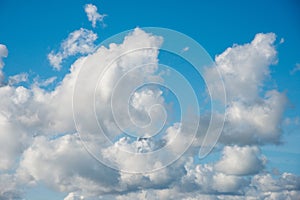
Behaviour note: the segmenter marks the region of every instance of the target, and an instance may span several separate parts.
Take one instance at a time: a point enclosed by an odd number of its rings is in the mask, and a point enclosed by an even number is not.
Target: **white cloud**
[[[83,193],[88,196],[91,195],[97,195],[100,193],[104,193],[114,191],[118,178],[118,173],[100,164],[85,151],[78,136],[76,135],[68,135],[60,137],[56,139],[50,140],[42,136],[36,137],[32,145],[24,152],[22,161],[18,170],[18,178],[24,182],[33,182],[42,181],[51,187],[55,188],[60,191],[67,192],[71,192],[75,191],[78,193]]]
[[[217,65],[224,74],[225,85],[229,96],[227,120],[221,142],[229,146],[224,146],[223,155],[216,163],[200,164],[193,160],[194,148],[170,166],[151,173],[132,174],[111,169],[101,164],[86,152],[75,130],[72,109],[72,96],[77,77],[82,78],[77,82],[80,93],[74,99],[79,103],[76,108],[80,125],[92,134],[86,136],[98,136],[98,124],[92,120],[94,90],[100,73],[104,71],[111,60],[133,49],[144,47],[158,48],[163,43],[163,38],[146,33],[140,29],[136,29],[126,37],[122,43],[101,47],[94,52],[94,42],[97,36],[89,30],[81,29],[70,34],[62,43],[59,53],[49,53],[50,60],[59,69],[62,61],[69,56],[79,54],[92,54],[78,59],[70,68],[70,73],[49,92],[42,88],[53,82],[56,77],[41,81],[37,81],[29,88],[11,84],[0,87],[0,169],[6,173],[0,173],[0,199],[12,199],[12,195],[19,195],[16,182],[25,185],[33,185],[41,181],[50,187],[70,194],[64,200],[98,198],[101,194],[102,198],[114,199],[232,199],[297,198],[299,194],[299,177],[285,172],[277,179],[267,172],[261,172],[265,164],[258,147],[247,145],[252,144],[259,145],[269,142],[278,142],[281,134],[280,125],[286,99],[285,95],[274,90],[262,91],[264,81],[269,75],[269,66],[276,61],[276,51],[273,45],[275,34],[258,34],[251,43],[230,48],[216,58]],[[133,141],[128,137],[120,137],[121,130],[114,122],[114,117],[107,106],[113,93],[117,91],[114,106],[123,125],[130,124],[129,128],[133,127],[127,108],[129,102],[133,116],[141,123],[149,122],[146,116],[153,105],[164,105],[165,101],[160,90],[142,89],[136,92],[131,100],[127,95],[137,84],[150,80],[163,81],[157,73],[158,51],[141,50],[122,57],[107,70],[100,87],[96,91],[96,112],[107,136],[112,138],[113,143],[99,148],[97,152],[121,169],[132,168],[139,170],[151,169],[153,165],[164,166],[148,155],[142,160],[124,152],[119,153],[121,149],[139,154],[148,152],[161,147],[170,141],[174,142],[167,147],[167,154],[161,155],[160,159],[179,152],[189,140],[189,132],[188,125],[181,123],[175,123],[166,128],[165,136],[156,140],[142,138]],[[130,79],[121,83],[122,87],[114,88],[119,80],[130,72]],[[208,70],[206,76],[213,84],[214,78]],[[9,169],[16,169],[16,174],[5,175]],[[151,116],[156,119],[161,119],[158,111]],[[172,137],[179,132],[183,134],[174,141]],[[7,55],[7,49],[2,47],[2,55]],[[153,63],[144,68],[137,67],[148,63]],[[104,142],[91,140],[91,144]],[[205,118],[202,123],[210,121]],[[215,90],[219,85],[214,84]]]
[[[23,150],[27,147],[30,136],[27,131],[23,126],[18,120],[18,118],[21,113],[20,107],[23,107],[29,97],[28,90],[21,86],[15,89],[8,86],[0,87],[0,144],[1,148],[0,155],[0,170],[8,170],[12,168],[16,163]]]
[[[228,102],[235,100],[240,100],[251,103],[259,97],[259,93],[265,80],[269,75],[269,66],[276,63],[276,59],[277,52],[275,48],[274,43],[276,36],[272,33],[264,34],[260,33],[255,36],[254,40],[250,43],[242,45],[236,45],[227,49],[215,58],[216,65],[222,76],[225,86]],[[211,85],[213,94],[211,95],[214,97],[218,97],[218,93],[223,94],[219,91],[223,88],[220,87],[221,83],[216,80],[216,71],[212,69],[208,68],[205,74],[205,78]]]
[[[280,192],[286,190],[290,190],[288,191],[295,190],[300,190],[300,177],[290,173],[283,173],[278,177],[274,177],[270,174],[259,174],[254,176],[252,182],[252,184],[264,192]]]
[[[3,56],[4,58],[8,56],[8,50],[6,46],[7,45],[0,44],[0,56],[1,60],[0,65],[1,69],[4,65],[2,60]]]
[[[50,63],[54,68],[54,69],[59,70],[61,69],[61,63],[62,63],[64,59],[68,58],[69,56],[80,55],[85,55],[93,52],[95,48],[95,44],[94,43],[97,38],[98,38],[97,34],[93,33],[93,31],[82,28],[79,29],[69,34],[67,38],[62,42],[60,46],[60,49],[56,54],[55,51],[51,51],[48,55],[48,59]]]
[[[255,174],[261,171],[264,167],[265,161],[264,159],[260,157],[260,151],[258,147],[254,146],[247,146],[243,147],[233,146],[225,146],[222,153],[222,158],[215,165],[215,169],[226,174],[233,175],[242,175],[240,176]]]
[[[267,78],[270,78],[270,65],[277,63],[277,52],[274,45],[276,35],[272,33],[264,34],[261,33],[256,35],[252,42],[242,45],[235,45],[216,57],[216,66],[212,68],[208,68],[205,73],[205,80],[211,85],[212,91],[212,97],[218,99],[221,88],[219,82],[214,78],[217,76],[215,68],[219,70],[223,79],[227,95],[227,102],[225,102],[227,107],[225,125],[221,136],[220,141],[226,144],[238,144],[242,145],[268,143],[278,143],[282,132],[281,127],[283,113],[287,102],[285,94],[274,90],[265,90],[264,85]]]
[[[86,4],[84,8],[85,8],[85,11],[87,15],[89,21],[92,22],[92,27],[95,28],[97,23],[98,22],[102,23],[104,26],[103,19],[104,21],[104,17],[108,16],[105,14],[99,14],[98,11],[97,7],[95,5],[91,4]]]
[[[290,71],[290,74],[293,75],[299,71],[300,71],[300,63],[296,63],[295,67]]]
[[[268,143],[278,143],[282,132],[281,127],[283,117],[283,113],[286,105],[287,99],[284,93],[280,93],[275,90],[270,91],[266,92],[265,97],[251,104],[238,101],[234,101],[228,106],[227,113],[227,117],[223,133],[221,137],[221,141],[228,144],[241,144],[245,145],[249,144]]]
[[[76,195],[76,194],[72,192],[68,194],[67,197],[64,198],[64,200],[84,200],[84,197],[82,196]]]
[[[28,80],[28,74],[26,73],[20,73],[22,74],[18,74],[13,76],[8,77],[8,84],[11,85],[17,84],[23,82],[27,82]]]
[[[243,189],[248,182],[248,180],[243,177],[221,173],[215,171],[213,165],[209,164],[202,165],[198,164],[198,165],[193,164],[192,160],[191,160],[185,164],[186,174],[182,178],[181,186],[179,186],[182,190],[186,192],[190,192],[200,190],[203,192],[201,193],[212,194],[224,193],[241,194],[243,191]]]
[[[39,80],[39,78],[34,79],[34,84],[39,87],[45,87],[49,86],[49,85],[54,83],[54,81],[58,78],[54,76],[54,77],[47,78],[46,80]]]
[[[6,46],[2,44],[0,44],[0,85],[1,87],[4,83],[3,82],[4,80],[4,76],[2,71],[4,64],[3,60],[2,59],[6,57],[7,57],[8,54],[8,50]]]

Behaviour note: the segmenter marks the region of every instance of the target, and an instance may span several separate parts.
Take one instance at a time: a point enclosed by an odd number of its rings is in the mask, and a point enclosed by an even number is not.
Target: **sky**
[[[54,200],[137,199],[300,199],[300,89],[300,4],[297,0],[259,1],[206,1],[180,0],[175,2],[167,0],[139,1],[94,0],[62,1],[55,0],[46,2],[34,0],[25,1],[1,0],[0,8],[0,199]]]

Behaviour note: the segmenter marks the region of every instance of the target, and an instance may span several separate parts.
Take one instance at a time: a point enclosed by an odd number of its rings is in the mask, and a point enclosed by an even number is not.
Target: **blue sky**
[[[297,0],[261,1],[197,1],[187,0],[171,1],[167,0],[139,1],[94,0],[62,1],[55,0],[47,2],[32,0],[28,1],[2,0],[0,4],[0,44],[5,45],[8,50],[8,56],[0,55],[5,65],[0,65],[5,77],[4,83],[0,85],[3,89],[0,115],[13,117],[9,123],[2,126],[3,140],[7,139],[9,146],[7,152],[12,153],[10,166],[0,167],[0,181],[9,186],[0,186],[0,197],[10,199],[4,195],[15,194],[29,200],[42,199],[80,199],[79,196],[83,196],[87,199],[108,198],[125,199],[137,194],[140,198],[154,199],[161,195],[159,190],[168,189],[168,192],[197,199],[197,195],[208,194],[215,198],[223,198],[219,195],[254,195],[246,186],[259,184],[259,178],[270,176],[281,181],[279,185],[285,183],[284,173],[289,173],[294,177],[293,194],[284,189],[273,190],[274,196],[266,196],[267,190],[256,191],[261,198],[285,198],[287,194],[299,198],[300,170],[300,89],[300,4]],[[259,55],[256,63],[255,58],[248,62],[264,66],[269,72],[256,82],[249,82],[249,84],[257,84],[258,94],[256,101],[249,100],[239,101],[233,99],[240,94],[236,90],[243,85],[237,85],[228,90],[230,106],[235,105],[250,109],[248,113],[253,114],[253,124],[260,120],[259,116],[255,119],[255,108],[260,109],[260,101],[275,110],[267,101],[278,96],[265,97],[268,91],[275,90],[286,97],[287,101],[281,114],[276,119],[275,129],[281,130],[279,138],[266,139],[264,135],[253,142],[249,141],[225,142],[232,137],[230,134],[221,139],[213,153],[202,161],[196,160],[192,164],[201,166],[204,171],[197,172],[197,168],[188,168],[188,159],[169,167],[167,174],[171,177],[164,181],[138,181],[133,184],[131,178],[125,179],[126,175],[109,171],[110,178],[100,174],[107,172],[82,153],[83,160],[91,163],[91,168],[80,165],[70,152],[56,152],[55,148],[66,145],[66,149],[80,148],[76,146],[77,140],[73,138],[74,131],[73,116],[67,112],[45,115],[52,110],[64,110],[65,96],[72,95],[68,88],[68,73],[71,80],[81,57],[96,53],[92,49],[108,38],[123,31],[135,29],[137,27],[159,27],[171,29],[182,33],[192,38],[204,48],[225,74],[225,87],[229,88],[232,83],[226,80],[226,62],[220,58],[229,59],[234,67],[243,65],[224,53],[227,48],[232,47],[232,55],[243,55],[252,51],[247,49],[258,33],[263,33],[267,36],[261,36],[265,41],[273,36],[266,33],[274,33],[277,39],[269,47],[277,52],[272,56],[279,62],[261,61]],[[200,192],[178,192],[172,176],[175,171],[183,168],[191,170],[195,177],[205,171],[214,177],[227,176],[234,179],[238,185],[246,185],[245,188],[234,187],[225,189],[217,182],[212,184],[213,192],[209,188]],[[258,162],[254,165],[258,169],[234,173],[218,169],[221,164],[227,165],[226,155],[232,153],[233,158],[243,152]],[[54,156],[63,159],[71,155],[70,161],[60,166],[57,161],[43,159],[51,164],[45,166],[53,169],[57,180],[47,181],[47,173],[32,165],[44,165],[36,156],[40,147],[41,154],[54,151]],[[63,42],[68,40],[77,29],[85,37],[91,38],[90,49],[82,50],[80,44],[74,55],[69,48],[64,52]],[[142,91],[139,97],[150,98],[145,104],[137,105],[136,109],[146,109],[148,102],[172,101],[173,97],[161,97],[150,89]],[[85,9],[87,4],[92,4],[98,8],[97,13],[108,15],[98,20],[95,27],[88,18]],[[59,71],[55,68],[47,56],[52,53],[64,57]],[[13,75],[26,73],[28,77],[26,81],[14,84],[7,84]],[[160,45],[159,38],[152,38],[136,30],[136,34],[151,45]],[[3,134],[7,132],[25,140],[21,142],[11,143],[13,139]],[[189,183],[182,181],[191,179],[184,173],[181,180],[184,189],[189,184],[195,187],[196,183]],[[269,48],[268,44],[261,44],[258,51],[263,54]],[[192,86],[197,88],[197,76],[190,75]],[[119,143],[127,148],[131,145],[142,145],[133,143],[128,144],[120,139]],[[253,71],[244,72],[249,74],[264,73],[253,67]],[[94,180],[98,193],[88,187]],[[49,84],[41,84],[51,77],[57,77]],[[124,181],[120,187],[115,185],[118,178]],[[273,122],[270,115],[266,120],[266,126]],[[182,63],[175,61],[174,67],[180,69]],[[65,170],[73,165],[79,165],[73,170]],[[204,164],[212,165],[213,170],[205,168]],[[108,181],[100,182],[95,174],[99,174],[100,178]],[[42,121],[29,123],[35,117]],[[186,72],[185,76],[194,73],[194,69]],[[148,94],[159,96],[154,101]],[[243,70],[235,75],[239,77],[244,75]],[[279,97],[274,103],[275,107],[281,101]],[[100,107],[100,113],[106,113],[105,108]],[[152,180],[146,175],[140,179]],[[73,64],[75,66],[71,73],[69,67]],[[198,84],[203,89],[203,79]],[[23,146],[11,150],[11,146]],[[175,119],[180,112],[174,111]],[[165,79],[172,81],[172,75]],[[244,124],[235,126],[247,128]],[[53,138],[52,144],[46,139]],[[149,60],[155,62],[155,58],[149,58]],[[242,98],[248,96],[242,92]],[[162,117],[157,113],[158,120]],[[163,61],[169,61],[157,56]],[[26,172],[31,177],[25,177]],[[128,184],[124,190],[123,184]],[[138,118],[143,119],[142,113]],[[48,147],[42,148],[44,143]],[[68,181],[72,182],[68,188]],[[143,192],[148,193],[145,198]],[[93,38],[92,33],[98,36]],[[150,74],[144,74],[145,78]],[[106,149],[106,153],[112,149]],[[187,49],[186,53],[192,52]],[[201,98],[202,93],[197,95]],[[76,181],[81,183],[76,185]]]

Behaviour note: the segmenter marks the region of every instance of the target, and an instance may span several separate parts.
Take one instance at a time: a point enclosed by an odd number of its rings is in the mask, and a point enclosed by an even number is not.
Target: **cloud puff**
[[[31,147],[26,150],[23,155],[24,157],[20,163],[20,166],[17,172],[19,179],[23,182],[30,182],[35,183],[38,181],[42,181],[48,185],[55,188],[60,191],[66,192],[70,192],[74,191],[82,193],[87,196],[92,195],[97,195],[103,193],[114,191],[117,183],[119,174],[115,171],[102,165],[98,162],[85,151],[78,136],[76,135],[67,135],[56,139],[50,140],[42,136],[36,137],[31,146]]]
[[[68,35],[68,37],[62,42],[60,46],[60,49],[56,54],[55,51],[51,51],[48,55],[48,59],[50,63],[54,68],[54,69],[59,70],[61,69],[61,63],[62,63],[64,59],[68,58],[69,56],[80,55],[84,55],[93,52],[95,48],[94,41],[98,38],[97,34],[93,33],[93,31],[82,28],[78,29],[80,30],[76,30]]]
[[[281,127],[283,113],[287,102],[286,95],[275,90],[266,90],[263,85],[270,76],[270,65],[277,63],[277,52],[274,45],[276,35],[272,33],[264,34],[260,33],[255,36],[252,42],[242,45],[236,45],[227,49],[221,54],[216,57],[216,66],[213,68],[208,68],[205,73],[205,77],[212,88],[212,97],[218,99],[219,92],[222,88],[220,87],[221,83],[214,78],[217,76],[215,68],[219,70],[222,76],[226,90],[227,98],[226,107],[227,105],[225,125],[220,140],[226,144],[238,144],[242,145],[268,143],[278,143],[282,132]]]
[[[96,6],[92,4],[86,4],[84,8],[87,15],[89,21],[92,22],[92,26],[95,28],[96,27],[96,23],[99,22],[103,24],[104,26],[103,19],[104,21],[104,17],[108,16],[105,14],[99,14],[97,10],[98,10]]]
[[[240,147],[236,146],[225,146],[222,153],[222,158],[215,164],[215,168],[216,170],[227,174],[236,175],[247,175],[256,174],[261,170],[263,169],[265,163],[264,159],[259,157],[260,155],[260,150],[257,148],[259,147],[251,146]]]
[[[245,145],[249,144],[268,143],[279,143],[282,131],[281,127],[282,121],[282,116],[286,106],[287,99],[284,93],[280,93],[276,90],[272,90],[265,93],[265,97],[251,104],[247,104],[243,102],[239,101],[234,101],[228,106],[227,113],[227,117],[224,128],[223,134],[221,137],[221,141],[225,143],[241,144]]]
[[[242,45],[235,45],[232,47],[228,48],[221,54],[215,58],[217,68],[221,74],[225,85],[228,102],[239,100],[251,103],[259,97],[260,91],[267,76],[269,76],[269,69],[270,65],[275,64],[277,52],[274,45],[276,35],[272,33],[264,34],[261,33],[256,35],[252,42]],[[205,74],[205,78],[211,83],[212,92],[215,93],[214,97],[218,97],[218,94],[221,89],[220,84],[216,79],[216,71],[208,68]]]

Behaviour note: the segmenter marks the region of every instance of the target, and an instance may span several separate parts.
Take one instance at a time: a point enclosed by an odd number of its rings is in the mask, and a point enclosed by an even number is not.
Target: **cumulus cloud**
[[[82,193],[87,196],[114,191],[119,176],[117,172],[100,164],[85,151],[78,136],[76,135],[67,135],[56,139],[50,140],[42,136],[36,137],[31,146],[31,147],[26,150],[23,155],[24,157],[20,163],[20,166],[17,172],[19,179],[24,182],[30,182],[35,183],[38,181],[43,181],[49,186],[63,192],[71,192]],[[69,195],[69,199],[74,195]]]
[[[235,45],[232,47],[228,48],[221,54],[215,57],[216,65],[222,76],[225,85],[228,102],[239,100],[247,102],[252,102],[257,100],[264,82],[269,75],[269,69],[270,65],[275,64],[277,60],[277,52],[274,45],[276,35],[273,33],[263,34],[261,33],[256,35],[252,42],[242,45]],[[214,97],[218,97],[218,94],[222,88],[219,86],[223,84],[216,80],[216,71],[208,68],[205,74],[205,77],[211,85]]]
[[[221,54],[216,57],[216,65],[213,69],[208,68],[205,73],[205,77],[212,88],[212,97],[218,99],[222,84],[214,78],[217,76],[215,68],[219,70],[222,76],[226,90],[227,98],[227,102],[223,102],[227,105],[225,125],[220,140],[226,144],[238,144],[242,145],[268,143],[279,143],[282,131],[281,126],[283,113],[287,102],[286,95],[274,89],[268,90],[264,89],[264,84],[270,77],[270,66],[277,63],[277,52],[274,45],[276,35],[272,33],[264,34],[260,33],[255,36],[252,42],[242,45],[235,45],[227,49]]]
[[[132,52],[133,49],[144,47],[159,48],[163,41],[162,37],[156,36],[137,28],[126,36],[121,43],[98,48],[95,52],[93,44],[97,37],[92,31],[81,29],[74,32],[63,42],[58,53],[51,52],[49,56],[50,62],[59,68],[62,61],[69,56],[80,54],[92,54],[79,58],[70,68],[70,72],[51,90],[42,89],[54,81],[55,76],[43,81],[39,80],[28,88],[14,84],[24,79],[20,76],[12,77],[11,83],[0,88],[0,199],[17,199],[22,193],[18,188],[18,184],[33,186],[39,182],[43,182],[50,187],[68,194],[64,200],[105,198],[110,199],[273,199],[295,199],[299,197],[299,176],[285,172],[277,177],[265,171],[265,159],[261,154],[259,145],[278,142],[282,133],[280,126],[285,106],[286,98],[284,94],[274,90],[263,90],[263,84],[269,76],[269,66],[276,63],[276,50],[273,44],[275,38],[275,34],[258,34],[250,44],[236,45],[216,57],[216,66],[223,74],[228,96],[226,122],[220,142],[224,145],[221,158],[214,163],[199,163],[191,153],[185,154],[170,166],[151,173],[129,173],[112,169],[100,163],[85,150],[76,130],[85,130],[84,134],[80,135],[88,147],[100,144],[106,144],[99,149],[96,148],[97,156],[110,161],[118,169],[134,168],[138,171],[156,166],[164,166],[156,161],[178,153],[188,141],[190,130],[187,121],[170,124],[163,130],[164,136],[156,138],[147,138],[146,130],[137,140],[123,134],[125,129],[138,130],[131,121],[132,117],[139,124],[149,124],[149,115],[160,122],[162,114],[160,108],[167,105],[161,89],[146,88],[138,90],[130,98],[126,97],[136,85],[151,81],[162,82],[163,80],[158,72],[158,51],[143,50]],[[118,115],[120,124],[113,123],[115,118],[108,105],[114,93],[118,95],[113,102],[114,108]],[[205,76],[217,92],[219,87],[212,71],[207,70]],[[168,144],[166,153],[155,159],[148,153]],[[75,104],[78,129],[75,129],[72,108],[72,99],[74,87],[79,91],[73,100]],[[99,139],[98,122],[99,122],[111,143],[104,142],[105,136]],[[102,72],[106,73],[100,83],[101,87],[94,86]],[[106,68],[110,60],[118,58],[110,68]],[[2,57],[7,55],[7,48],[1,47]],[[129,153],[136,155],[146,154],[143,160]],[[129,80],[120,81],[124,76],[130,74]],[[204,115],[203,123],[209,122],[209,118]],[[92,121],[96,113],[99,121]],[[153,109],[151,105],[158,105],[158,110]],[[128,116],[128,105],[132,116]],[[119,124],[126,128],[121,131]],[[127,52],[131,52],[125,56],[120,56]],[[204,130],[201,123],[200,132]],[[175,141],[174,135],[179,135]],[[197,145],[202,143],[196,140]],[[218,98],[217,93],[213,97]],[[138,67],[147,65],[143,68]]]
[[[246,175],[257,174],[259,171],[263,169],[265,161],[264,162],[263,158],[258,157],[260,156],[260,150],[255,146],[247,146],[243,147],[233,146],[226,146],[223,151],[221,160],[220,160],[215,164],[215,168],[216,170],[227,174],[236,175]]]
[[[227,113],[227,117],[223,133],[221,137],[221,141],[227,143],[248,144],[271,143],[279,143],[282,131],[281,126],[283,118],[283,114],[287,100],[287,99],[284,93],[280,93],[276,90],[272,90],[266,92],[265,96],[252,104],[247,104],[241,101],[234,101],[228,106]]]
[[[59,70],[61,69],[61,63],[62,63],[64,59],[68,58],[69,56],[80,55],[84,55],[93,52],[95,48],[94,41],[98,38],[97,34],[93,33],[93,31],[82,28],[78,29],[80,30],[76,30],[68,35],[68,37],[62,42],[60,46],[60,50],[56,53],[55,51],[51,51],[48,55],[48,59],[50,63],[54,68],[54,69]]]
[[[91,4],[86,4],[84,8],[87,15],[89,21],[92,22],[92,27],[95,28],[97,23],[98,22],[103,23],[101,24],[105,25],[103,21],[104,19],[104,17],[108,16],[105,14],[99,14],[98,11],[97,7],[95,5]]]
[[[28,100],[30,95],[28,90],[21,86],[16,88],[13,88],[9,86],[0,87],[0,97],[1,95],[0,104],[0,143],[1,147],[0,158],[0,170],[7,170],[13,167],[24,149],[27,147],[30,136],[27,129],[23,125],[19,120],[22,111],[27,110],[23,107]]]

